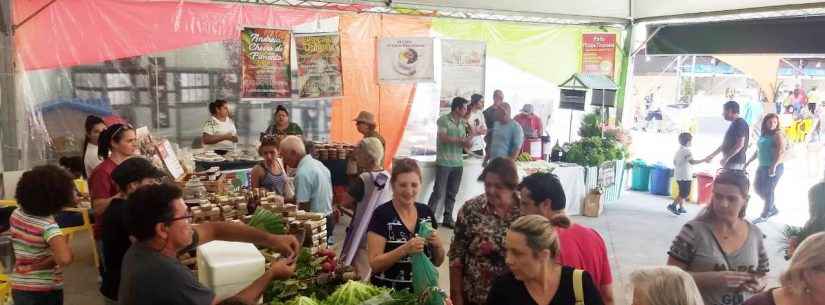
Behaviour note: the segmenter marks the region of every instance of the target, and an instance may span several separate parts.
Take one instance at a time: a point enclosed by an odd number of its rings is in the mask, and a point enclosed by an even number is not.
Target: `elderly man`
[[[223,222],[207,223],[193,226],[190,222],[192,217],[184,203],[182,190],[174,185],[150,185],[139,188],[129,195],[125,212],[127,225],[130,234],[136,241],[124,255],[121,271],[121,280],[119,288],[119,304],[125,305],[160,304],[176,305],[247,304],[255,304],[269,284],[275,279],[284,279],[290,277],[295,271],[294,259],[300,246],[294,236],[286,235],[273,235],[246,225]],[[178,260],[177,255],[214,240],[238,241],[253,243],[279,251],[286,259],[275,261],[267,271],[239,293],[225,300],[219,300],[213,291],[200,283],[191,271]]]
[[[296,169],[294,181],[295,189],[295,201],[301,209],[316,213],[320,213],[326,215],[327,221],[327,243],[330,245],[334,244],[333,234],[334,228],[334,220],[332,216],[332,203],[333,195],[330,171],[320,162],[307,153],[303,142],[298,136],[286,136],[280,145],[280,151],[285,166]]]
[[[494,130],[491,137],[488,153],[485,157],[485,162],[500,157],[516,159],[520,152],[524,139],[524,134],[520,125],[511,119],[510,112],[510,105],[506,103],[500,105],[496,111],[498,119],[494,124]]]
[[[604,240],[595,229],[571,222],[567,228],[556,228],[561,250],[558,257],[561,264],[584,270],[589,273],[598,288],[605,305],[614,305],[614,299],[612,287],[613,278]],[[520,185],[521,210],[524,215],[538,214],[550,219],[557,217],[565,217],[566,197],[562,186],[559,180],[553,173],[536,173],[524,178]]]

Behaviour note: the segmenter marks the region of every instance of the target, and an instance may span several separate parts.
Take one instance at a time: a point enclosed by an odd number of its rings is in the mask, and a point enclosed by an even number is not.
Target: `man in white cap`
[[[524,134],[524,138],[525,140],[522,146],[522,152],[530,152],[530,140],[539,138],[543,133],[543,127],[540,118],[536,115],[534,113],[532,104],[525,104],[519,114],[515,116],[513,120],[517,122],[521,127]]]

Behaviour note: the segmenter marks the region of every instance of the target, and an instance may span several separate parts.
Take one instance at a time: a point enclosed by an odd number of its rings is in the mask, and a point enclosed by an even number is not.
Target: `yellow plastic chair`
[[[11,287],[10,282],[7,275],[3,274],[0,274],[0,305],[10,304],[9,303],[9,302],[11,298]]]
[[[62,233],[67,236],[67,240],[71,241],[73,234],[83,231],[88,231],[90,240],[94,262],[96,268],[100,266],[99,258],[99,254],[97,251],[96,242],[94,238],[93,230],[91,222],[90,223],[89,209],[85,208],[64,208],[63,211],[68,212],[80,213],[84,222],[79,226],[67,227],[61,228]],[[0,206],[17,206],[16,200],[0,200]]]

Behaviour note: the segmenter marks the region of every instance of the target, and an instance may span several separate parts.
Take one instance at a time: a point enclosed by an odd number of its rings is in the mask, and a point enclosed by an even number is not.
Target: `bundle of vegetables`
[[[281,304],[280,302],[292,299],[296,296],[309,296],[320,299],[323,299],[332,294],[339,285],[351,280],[357,280],[358,276],[354,269],[350,266],[337,266],[336,257],[334,251],[328,249],[322,250],[313,255],[308,249],[302,249],[296,260],[296,269],[295,274],[292,278],[284,280],[276,280],[271,283],[264,296],[264,301],[273,304]]]
[[[411,256],[413,290],[416,294],[424,296],[424,300],[423,304],[430,305],[444,305],[444,295],[438,292],[438,270],[424,253],[419,252]],[[418,236],[426,239],[432,235],[434,230],[432,226],[428,221],[423,221],[419,227]]]
[[[381,304],[392,299],[389,290],[380,288],[358,281],[348,281],[346,284],[342,285],[325,300],[323,304],[330,305],[360,305],[370,299],[370,304]]]
[[[249,225],[256,228],[266,231],[272,234],[285,234],[286,230],[286,225],[284,221],[282,216],[271,212],[271,211],[262,208],[258,208],[255,212],[250,220]]]
[[[302,296],[298,296],[287,302],[283,305],[319,305],[322,303],[314,298]]]

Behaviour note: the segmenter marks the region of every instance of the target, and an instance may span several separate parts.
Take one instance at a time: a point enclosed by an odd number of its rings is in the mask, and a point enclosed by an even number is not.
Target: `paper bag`
[[[599,217],[603,211],[603,207],[604,203],[602,194],[601,190],[597,189],[593,189],[590,193],[587,194],[584,200],[583,206],[583,215],[589,217]]]

